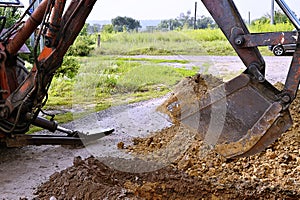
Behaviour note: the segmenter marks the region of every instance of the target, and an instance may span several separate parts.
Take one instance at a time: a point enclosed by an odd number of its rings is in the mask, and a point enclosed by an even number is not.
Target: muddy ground
[[[188,133],[179,126],[172,126],[163,115],[157,114],[155,110],[165,99],[160,99],[122,107],[117,107],[105,112],[91,116],[94,120],[87,119],[82,122],[77,122],[66,125],[73,127],[86,127],[82,129],[94,127],[108,128],[112,126],[117,131],[112,135],[87,148],[71,149],[59,146],[26,147],[17,149],[0,149],[0,180],[1,186],[0,197],[4,199],[32,198],[37,196],[41,199],[48,199],[52,197],[59,199],[147,199],[229,199],[236,198],[245,199],[249,198],[288,199],[299,198],[299,136],[297,119],[293,128],[265,152],[251,157],[237,160],[227,160],[210,151],[204,151],[198,138]],[[179,154],[172,152],[171,159],[161,159],[159,164],[151,162],[142,163],[143,159],[136,159],[136,155],[144,155],[144,151],[151,152],[161,149],[171,140],[175,142],[179,138],[185,138],[186,144]],[[235,72],[242,71],[241,63],[234,57],[209,58],[205,57],[192,57],[195,64],[203,63],[209,60],[223,60],[216,64],[218,73]],[[274,64],[268,68],[268,76],[271,82],[284,81],[290,57],[269,57],[267,62],[272,60]],[[295,105],[293,115],[297,117],[298,109]],[[101,161],[93,157],[102,157]],[[143,137],[139,139],[131,140],[136,137]],[[154,130],[163,129],[159,133]],[[152,133],[151,137],[143,138]]]

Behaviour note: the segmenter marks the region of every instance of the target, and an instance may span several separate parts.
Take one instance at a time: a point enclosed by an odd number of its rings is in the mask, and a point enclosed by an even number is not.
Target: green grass
[[[189,63],[189,61],[183,60],[178,60],[170,59],[172,60],[164,59],[160,59],[144,58],[140,58],[124,57],[119,57],[121,58],[117,58],[117,60],[128,61],[144,61],[153,63],[157,64],[158,63],[176,63],[185,64]]]
[[[165,67],[153,65],[140,65],[142,66],[136,68],[120,77],[116,85],[116,92],[124,93],[133,92],[148,91],[155,90],[153,89],[159,85],[161,85],[166,87],[170,87],[174,85],[183,77],[182,74],[172,67],[164,66]],[[185,70],[187,69],[183,69],[181,70]]]
[[[116,33],[112,34],[102,33],[101,48],[96,49],[93,54],[96,55],[166,55],[190,54],[199,55],[215,55],[218,53],[222,52],[222,54],[230,54],[233,52],[227,52],[230,46],[222,33],[219,29],[206,29],[204,30],[197,30],[175,31],[165,32],[143,33],[145,32],[137,33]],[[210,52],[205,49],[210,46],[213,48],[220,48],[215,52]],[[218,45],[221,41],[223,45]]]
[[[133,33],[101,33],[101,48],[97,48],[93,53],[95,55],[223,55],[221,56],[230,55],[237,55],[220,29],[201,29],[199,30],[184,30],[180,31],[158,32],[149,33],[145,32]],[[274,25],[266,24],[256,24],[249,27],[250,32],[257,33],[263,32],[286,31],[290,31],[294,29],[292,25],[287,23],[288,24],[278,24]],[[267,47],[261,48],[263,55],[273,55],[268,51]]]
[[[261,24],[257,23],[258,24],[252,25],[249,28],[250,32],[256,33],[267,32],[276,32],[287,31],[291,31],[295,29],[295,27],[290,23],[283,23],[274,25],[268,24],[270,23],[265,24]]]
[[[126,103],[131,103],[149,99],[162,96],[171,91],[172,87],[184,77],[194,75],[199,71],[199,67],[192,67],[192,69],[176,68],[169,66],[162,66],[163,63],[174,63],[187,64],[189,61],[181,60],[151,59],[108,56],[92,56],[79,59],[81,66],[79,73],[76,78],[71,80],[66,78],[54,78],[49,93],[49,99],[46,106],[48,110],[61,108],[70,109],[78,106],[82,107],[85,114],[98,111],[109,108],[109,107]],[[63,123],[74,120],[74,116],[70,116],[64,117],[65,115],[58,115],[56,120]]]
[[[191,40],[198,41],[205,41],[226,40],[223,34],[220,29],[201,29],[197,30],[191,30],[175,31],[161,32],[159,31],[151,33],[145,32],[135,32],[127,33],[129,32],[117,33],[111,33],[113,34],[105,33],[101,33],[102,42],[107,42],[136,43],[140,43],[163,42],[176,42],[174,43],[182,42],[186,42]]]

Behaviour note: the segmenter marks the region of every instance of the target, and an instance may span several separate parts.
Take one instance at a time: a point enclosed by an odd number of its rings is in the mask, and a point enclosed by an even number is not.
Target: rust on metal
[[[25,23],[23,26],[9,43],[6,48],[6,49],[9,53],[10,54],[14,55],[17,54],[17,53],[24,44],[26,41],[30,36],[36,29],[40,24],[41,23],[46,10],[48,0],[43,0],[39,6],[38,9],[35,10],[30,17]]]
[[[247,28],[236,7],[233,0],[202,0],[202,1],[231,44],[247,68],[247,70],[241,75],[228,82],[223,84],[224,91],[223,96],[218,94],[219,90],[211,90],[209,97],[204,97],[199,103],[199,113],[195,112],[190,119],[187,116],[182,122],[188,126],[193,125],[193,128],[212,146],[214,146],[216,151],[227,158],[246,156],[260,152],[276,139],[291,126],[292,122],[290,114],[287,109],[292,100],[294,99],[299,86],[300,78],[300,38],[298,32],[258,33],[251,34]],[[285,86],[283,91],[279,91],[264,79],[265,64],[257,46],[262,46],[282,44],[288,44],[297,42],[297,46],[286,82]],[[251,70],[250,67],[255,65],[255,71]],[[248,80],[246,84],[239,80]],[[198,119],[198,124],[192,121]],[[229,88],[234,88],[231,93]]]
[[[244,43],[239,47],[244,47],[242,48],[248,47],[265,46],[283,44],[292,44],[297,42],[298,34],[298,32],[272,32],[268,33],[255,33],[243,35],[242,38],[244,39]]]
[[[56,44],[56,37],[57,37],[60,30],[61,25],[62,17],[66,2],[66,0],[56,0],[54,6],[52,10],[51,17],[48,29],[45,36],[46,41],[45,42],[47,47],[55,46]]]
[[[1,84],[0,84],[2,92],[1,95],[3,99],[5,99],[10,95],[11,91],[9,86],[9,82],[6,68],[5,63],[6,59],[6,55],[2,52],[0,52],[0,76]]]
[[[208,10],[227,38],[230,43],[233,47],[247,68],[251,63],[256,62],[260,64],[260,70],[264,73],[265,62],[257,47],[245,48],[240,48],[235,42],[236,38],[240,35],[245,35],[250,33],[246,26],[235,5],[232,0],[202,0],[202,1]]]
[[[282,113],[282,106],[279,102],[274,102],[266,111],[256,123],[247,132],[240,140],[231,142],[227,141],[224,143],[217,144],[215,147],[216,152],[225,157],[229,158],[233,158],[247,156],[255,154],[265,149],[268,145],[272,143],[284,132],[289,128],[292,123],[290,118],[284,119],[281,117]],[[289,116],[288,112],[285,116]]]
[[[64,56],[70,46],[72,45],[85,23],[85,21],[91,11],[96,0],[86,0],[84,1],[73,1],[70,5],[66,12],[69,20],[65,19],[65,14],[63,18],[61,25],[61,36],[59,39],[55,48],[51,48],[45,47],[40,55],[38,59],[38,66],[44,67],[45,70],[39,73],[35,64],[33,68],[25,81],[7,98],[6,105],[10,110],[11,112],[20,105],[29,93],[35,93],[33,97],[32,101],[37,103],[42,102],[47,92],[44,90],[51,81],[54,73],[60,66],[62,62]],[[9,44],[10,53],[18,51],[18,47],[20,41],[25,39],[28,34],[23,37],[22,34],[24,28],[25,34],[29,30],[33,30],[33,25],[30,20],[25,23],[24,27],[16,35]],[[32,16],[39,16],[40,21],[44,13],[47,0],[44,0],[43,2],[34,13],[37,13]],[[37,83],[37,73],[42,77],[43,82],[39,82],[39,88],[43,88],[37,92],[36,81]]]
[[[188,104],[182,104],[180,109],[187,112],[181,112],[181,115],[173,117],[178,117],[178,121],[192,131],[196,131],[202,140],[214,148],[217,152],[225,157],[230,158],[254,154],[259,152],[269,145],[283,133],[292,124],[289,112],[283,109],[282,105],[278,100],[277,96],[281,93],[267,81],[259,82],[254,79],[250,78],[251,76],[245,72],[230,81],[223,84],[209,91],[206,96],[200,99],[198,103]],[[278,124],[284,124],[284,126],[278,126]]]
[[[294,54],[293,53],[293,58],[289,70],[285,84],[284,89],[284,90],[290,97],[291,101],[295,98],[299,87],[300,77],[300,35],[298,35],[297,42],[296,50]]]

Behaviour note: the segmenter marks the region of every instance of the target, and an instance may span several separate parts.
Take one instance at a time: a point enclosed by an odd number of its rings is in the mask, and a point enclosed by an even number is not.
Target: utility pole
[[[97,47],[99,48],[101,45],[101,36],[99,32],[97,39]]]
[[[270,21],[271,25],[274,25],[274,9],[275,11],[274,6],[274,0],[271,0],[271,23]]]
[[[195,2],[195,9],[194,22],[194,31],[197,27],[196,28],[197,17],[197,2]]]
[[[248,25],[252,24],[251,23],[251,14],[249,10],[248,15]]]
[[[39,0],[35,1],[35,2],[33,6],[34,7],[30,9],[31,14],[33,14],[31,13],[35,11],[34,10],[38,7],[42,0]],[[33,48],[34,44],[35,36],[33,33],[30,37],[30,44]],[[44,47],[44,41],[42,36],[40,39],[40,50],[41,52]],[[29,4],[30,6],[33,0],[29,0]]]
[[[33,48],[34,44],[34,38],[35,38],[34,34],[31,34],[30,39],[30,46],[32,46]],[[30,8],[29,12],[31,13],[29,14],[32,14],[34,10],[34,8]],[[29,5],[31,5],[32,1],[33,0],[29,0]]]

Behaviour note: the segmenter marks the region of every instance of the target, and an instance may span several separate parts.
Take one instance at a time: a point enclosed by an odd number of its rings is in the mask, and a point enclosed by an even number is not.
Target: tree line
[[[187,13],[186,14],[182,13],[176,18],[174,19],[162,20],[159,25],[158,23],[157,29],[160,30],[168,30],[187,29],[193,29],[191,28],[198,29],[213,28],[217,27],[216,23],[214,21],[211,17],[207,17],[203,15],[199,18],[195,20],[195,16],[191,16],[191,11],[187,11]]]
[[[196,20],[196,24],[194,17],[191,16],[191,12],[189,10],[186,14],[182,13],[181,12],[180,16],[174,19],[163,20],[154,28],[157,30],[172,30],[196,28],[197,29],[213,28],[217,27],[216,23],[214,21],[211,17],[202,16]],[[130,32],[134,31],[138,32],[141,27],[140,21],[137,20],[130,17],[123,17],[119,16],[111,20],[111,24],[105,25],[101,28],[99,25],[95,24],[94,25],[89,27],[89,32],[93,33],[98,32],[101,30],[105,32],[110,32],[108,33],[117,32]]]
[[[203,15],[199,17],[195,20],[194,15],[193,17],[191,11],[187,11],[186,13],[181,13],[178,17],[169,19],[162,20],[156,27],[151,27],[151,30],[164,31],[174,30],[191,29],[219,28],[218,26],[212,18]],[[111,33],[114,32],[126,32],[139,31],[141,27],[141,23],[137,20],[130,17],[123,17],[119,16],[112,19],[111,24],[100,26],[102,25],[96,24],[88,26],[88,33],[96,33],[102,31]],[[275,24],[282,23],[290,23],[288,17],[280,10],[275,11],[274,20]],[[271,15],[267,14],[260,18],[252,21],[250,25],[261,24],[265,24],[270,23]]]

